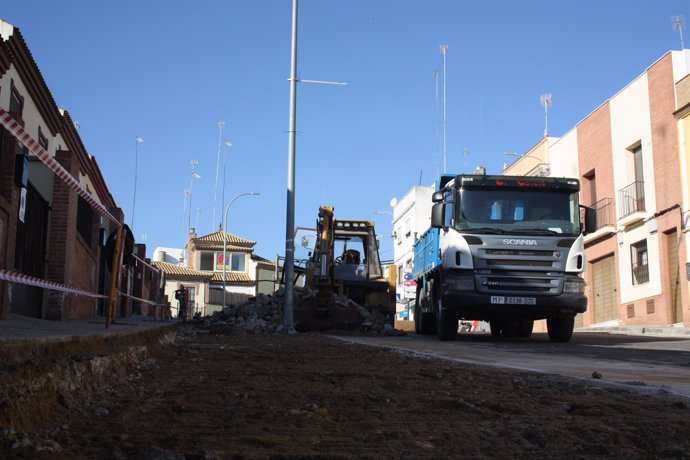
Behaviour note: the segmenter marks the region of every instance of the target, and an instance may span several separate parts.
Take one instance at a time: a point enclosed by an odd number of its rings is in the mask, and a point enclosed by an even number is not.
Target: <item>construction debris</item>
[[[260,294],[234,306],[228,306],[219,312],[215,312],[204,320],[206,326],[229,324],[239,325],[245,332],[255,334],[289,332],[282,322],[284,306],[284,289],[282,288],[272,295]],[[395,336],[405,335],[405,332],[394,328],[389,319],[376,315],[347,297],[338,295],[332,293],[330,303],[341,309],[348,309],[356,312],[358,320],[353,329],[360,332],[378,335]],[[316,299],[316,292],[307,287],[294,287],[294,301],[296,306],[313,304]],[[300,330],[299,324],[295,324],[295,329]]]

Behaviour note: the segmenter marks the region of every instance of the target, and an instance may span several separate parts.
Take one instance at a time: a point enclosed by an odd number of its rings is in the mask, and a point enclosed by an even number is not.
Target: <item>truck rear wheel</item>
[[[574,316],[568,316],[564,317],[547,318],[547,325],[548,335],[551,342],[569,342],[572,336],[574,328]]]
[[[456,339],[458,328],[458,318],[443,309],[443,302],[441,297],[438,293],[438,289],[432,286],[432,300],[435,307],[436,317],[437,337],[442,341],[448,341]]]
[[[434,320],[435,318],[433,313],[426,313],[422,312],[422,306],[427,306],[428,298],[422,291],[422,280],[417,280],[417,287],[416,300],[414,310],[415,333],[422,335],[429,335],[435,333],[436,327]]]

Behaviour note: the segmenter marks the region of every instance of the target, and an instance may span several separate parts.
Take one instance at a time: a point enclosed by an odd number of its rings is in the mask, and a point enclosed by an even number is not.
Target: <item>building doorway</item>
[[[615,264],[614,256],[612,255],[592,263],[593,291],[593,299],[594,323],[600,323],[618,319],[617,308],[617,294]]]

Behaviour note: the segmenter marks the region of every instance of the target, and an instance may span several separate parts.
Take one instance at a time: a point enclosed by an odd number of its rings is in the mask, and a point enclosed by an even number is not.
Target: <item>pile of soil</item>
[[[0,387],[0,450],[2,458],[101,459],[350,458],[483,458],[593,458],[690,458],[690,404],[688,400],[555,376],[510,370],[501,370],[416,356],[381,348],[356,345],[316,333],[292,334],[254,334],[230,325],[205,326],[201,323],[175,326],[131,336],[53,345],[3,345],[0,349],[3,377]]]

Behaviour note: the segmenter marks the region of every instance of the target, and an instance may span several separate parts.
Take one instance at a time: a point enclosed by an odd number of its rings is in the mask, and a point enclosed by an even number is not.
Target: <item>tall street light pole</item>
[[[226,259],[227,255],[227,220],[228,212],[233,203],[238,199],[243,196],[256,196],[261,194],[257,192],[249,192],[247,193],[243,193],[233,198],[227,206],[224,211],[223,226],[223,249],[222,272],[223,283],[222,284],[223,288],[222,299],[222,309],[224,309],[226,305],[226,269],[227,263]]]
[[[131,223],[130,228],[133,233],[134,230],[134,224],[135,208],[137,188],[138,159],[138,145],[143,142],[143,138],[139,136],[135,136],[135,161],[134,180],[134,184],[133,201],[132,210]]]
[[[294,266],[294,223],[295,201],[295,146],[296,124],[296,102],[297,80],[297,37],[298,15],[298,0],[293,0],[292,25],[291,48],[291,69],[289,81],[290,85],[289,114],[288,141],[288,169],[287,202],[284,269],[285,277],[285,301],[284,324],[289,330],[293,328],[294,318],[294,292],[293,288]]]
[[[297,41],[298,19],[298,0],[293,1],[291,51],[291,71],[289,80],[290,84],[289,120],[288,135],[288,175],[287,198],[286,229],[286,246],[284,266],[285,282],[285,301],[284,324],[289,330],[293,329],[294,317],[294,290],[293,286],[294,270],[294,236],[295,228],[294,223],[295,201],[295,154],[297,82],[336,85],[346,86],[347,82],[297,79]]]

